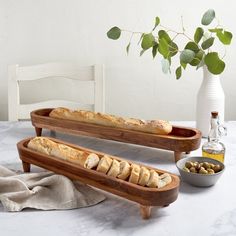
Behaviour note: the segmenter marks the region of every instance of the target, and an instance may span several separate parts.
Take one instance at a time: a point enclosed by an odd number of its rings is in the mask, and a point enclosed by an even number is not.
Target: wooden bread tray
[[[23,166],[24,172],[30,172],[30,163],[68,177],[71,179],[80,181],[95,187],[106,191],[140,204],[140,208],[142,216],[145,219],[150,218],[151,206],[167,206],[177,199],[179,187],[179,179],[176,175],[169,173],[172,178],[172,182],[164,187],[162,188],[150,188],[137,185],[124,180],[112,177],[92,169],[88,169],[62,159],[35,151],[28,148],[27,145],[32,138],[27,138],[17,143],[18,152]],[[103,153],[61,141],[56,139],[50,138],[53,142],[62,143],[71,147],[76,148],[91,153],[96,153],[100,158],[105,154]],[[160,174],[169,172],[145,166],[149,169],[154,169]],[[111,157],[120,161],[125,160],[114,156]]]
[[[175,126],[174,125],[171,133],[167,135],[159,135],[137,131],[129,130],[120,128],[110,127],[99,125],[76,121],[54,118],[49,117],[49,113],[53,110],[50,108],[36,110],[31,112],[31,118],[32,124],[35,128],[37,136],[41,136],[43,128],[51,130],[56,131],[73,134],[90,136],[99,138],[112,140],[129,143],[152,147],[174,151],[175,160],[176,162],[180,159],[183,152],[188,153],[199,148],[201,140],[201,133],[198,129]]]

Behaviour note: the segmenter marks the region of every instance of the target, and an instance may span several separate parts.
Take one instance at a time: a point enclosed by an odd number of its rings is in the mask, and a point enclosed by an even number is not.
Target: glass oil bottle
[[[208,137],[208,141],[202,145],[202,155],[203,157],[207,157],[215,159],[223,163],[224,162],[225,152],[225,148],[224,144],[220,142],[220,137],[227,134],[226,129],[224,126],[223,126],[219,124],[219,119],[218,112],[211,112],[211,128]]]

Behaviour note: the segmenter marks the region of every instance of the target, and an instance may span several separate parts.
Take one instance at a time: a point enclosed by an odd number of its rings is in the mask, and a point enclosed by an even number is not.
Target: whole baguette
[[[89,123],[102,125],[112,127],[116,127],[125,129],[138,131],[156,134],[169,134],[172,130],[172,126],[168,121],[160,120],[151,120],[147,121],[133,118],[124,118],[112,115],[99,113],[99,112],[86,111],[82,110],[72,110],[65,108],[55,108],[50,112],[49,116],[53,118],[55,118],[71,120]]]

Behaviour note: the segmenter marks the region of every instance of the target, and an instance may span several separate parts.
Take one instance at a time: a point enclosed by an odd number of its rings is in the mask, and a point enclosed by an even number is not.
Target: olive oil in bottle
[[[208,136],[208,142],[204,143],[202,147],[202,156],[212,158],[222,162],[223,163],[224,162],[225,152],[225,148],[224,144],[220,142],[220,137],[224,135],[226,135],[226,128],[219,124],[219,121],[218,112],[211,112],[211,128],[210,132]]]

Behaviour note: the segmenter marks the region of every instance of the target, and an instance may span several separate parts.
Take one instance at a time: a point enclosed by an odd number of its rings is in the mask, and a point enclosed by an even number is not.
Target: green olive
[[[210,168],[213,169],[215,165],[212,163],[208,163],[210,164]]]
[[[188,161],[185,163],[185,167],[189,169],[194,166],[193,162]]]
[[[206,169],[210,168],[210,164],[208,162],[204,162],[203,165],[204,168]]]
[[[191,172],[190,171],[187,167],[183,167],[183,170],[187,172]]]
[[[202,167],[201,167],[199,171],[200,174],[208,174],[208,171],[204,169],[206,168]]]
[[[190,172],[195,173],[197,173],[197,169],[196,171],[195,167],[192,166],[190,169]]]
[[[216,173],[220,171],[221,171],[221,166],[219,165],[215,165],[213,169]]]
[[[215,173],[213,169],[207,169],[208,174],[214,174]]]
[[[198,172],[200,170],[201,166],[198,162],[195,162],[194,165],[195,168]]]

